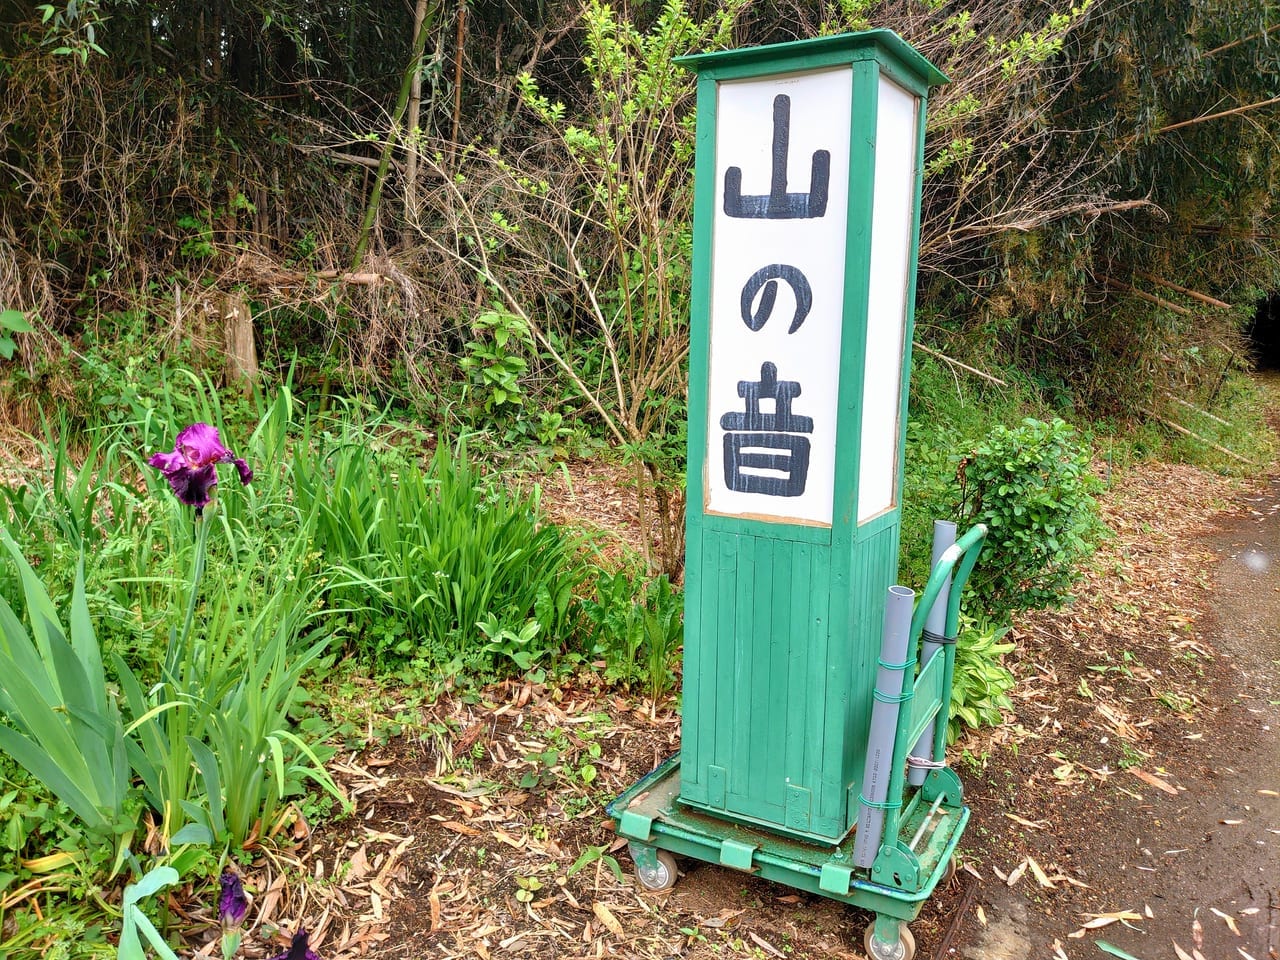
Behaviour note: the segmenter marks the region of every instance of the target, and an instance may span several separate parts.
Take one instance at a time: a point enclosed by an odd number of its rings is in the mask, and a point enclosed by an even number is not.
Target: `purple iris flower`
[[[224,927],[238,926],[244,919],[249,904],[240,875],[227,867],[220,876],[221,892],[218,905],[219,916]]]
[[[173,453],[155,453],[147,460],[148,464],[161,470],[177,496],[183,503],[195,507],[198,517],[211,498],[212,488],[217,484],[216,463],[234,463],[243,485],[251,482],[254,474],[244,459],[237,458],[221,443],[217,429],[205,423],[194,423],[178,433]]]
[[[304,928],[294,935],[289,949],[270,960],[320,960],[319,956],[308,947],[308,934]]]

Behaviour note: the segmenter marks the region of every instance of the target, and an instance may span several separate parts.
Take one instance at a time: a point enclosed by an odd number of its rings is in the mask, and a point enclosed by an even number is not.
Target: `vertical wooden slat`
[[[708,657],[714,657],[714,645],[706,630],[706,588],[708,581],[714,582],[714,573],[705,569],[707,552],[704,532],[700,524],[690,523],[686,532],[686,572],[685,576],[682,683],[682,725],[684,732],[681,745],[681,752],[684,789],[691,790],[694,800],[705,800],[703,771],[704,741],[702,733],[708,708],[703,692],[703,678],[714,676],[705,672]]]
[[[806,748],[806,727],[811,706],[812,690],[808,684],[808,668],[816,638],[812,612],[814,602],[819,599],[811,591],[811,568],[813,553],[811,544],[793,544],[790,571],[793,584],[789,605],[790,611],[787,644],[786,678],[785,689],[790,708],[786,713],[785,776],[801,786],[808,786],[810,778],[807,771],[809,752]]]
[[[737,691],[736,661],[737,655],[736,633],[739,627],[739,609],[736,605],[736,585],[739,570],[738,537],[721,533],[718,537],[717,587],[715,597],[717,658],[711,675],[716,685],[715,706],[712,716],[713,727],[707,735],[716,745],[713,762],[722,766],[732,761],[734,742],[734,726]]]
[[[732,710],[732,769],[728,769],[729,791],[734,798],[746,796],[750,791],[748,760],[751,755],[750,720],[752,710],[751,695],[751,680],[754,669],[752,658],[754,623],[755,557],[756,537],[743,536],[738,538],[738,564],[730,602],[734,604],[739,618],[731,641],[733,652],[732,677],[729,687],[733,699]]]
[[[775,790],[773,779],[775,753],[774,736],[780,732],[777,721],[782,718],[773,716],[771,653],[773,638],[776,559],[785,547],[785,543],[766,538],[753,538],[755,571],[752,584],[753,604],[750,654],[752,674],[749,714],[749,732],[752,758],[748,771],[755,815],[763,816]]]
[[[767,800],[781,808],[786,802],[786,781],[788,766],[788,717],[793,705],[788,695],[788,673],[790,646],[794,643],[804,643],[803,623],[797,623],[793,617],[792,601],[795,594],[808,592],[806,581],[796,579],[795,556],[798,543],[780,540],[775,542],[768,652],[769,675],[766,695],[770,719],[767,734],[768,768]],[[801,702],[796,702],[793,707],[801,710]]]

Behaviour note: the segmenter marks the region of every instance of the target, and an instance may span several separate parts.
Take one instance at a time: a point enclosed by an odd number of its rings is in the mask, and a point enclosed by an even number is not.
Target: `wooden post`
[[[228,387],[240,384],[245,395],[249,395],[257,378],[259,368],[251,310],[247,302],[238,295],[229,293],[223,297],[221,309],[223,336],[225,348],[224,381]]]

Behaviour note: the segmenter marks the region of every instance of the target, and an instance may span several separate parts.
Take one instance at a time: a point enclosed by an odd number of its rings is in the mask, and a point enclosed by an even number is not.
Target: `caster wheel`
[[[938,886],[947,886],[956,877],[958,870],[958,863],[956,857],[952,856],[948,861],[947,865],[939,881]]]
[[[864,948],[870,960],[913,960],[916,949],[914,937],[905,922],[899,922],[899,942],[895,945],[890,945],[874,936],[875,926],[874,922],[866,928],[864,939]]]
[[[653,866],[642,866],[638,860],[635,865],[635,873],[638,881],[643,888],[648,891],[664,891],[673,887],[677,878],[677,867],[674,855],[666,850],[654,850],[656,862]]]

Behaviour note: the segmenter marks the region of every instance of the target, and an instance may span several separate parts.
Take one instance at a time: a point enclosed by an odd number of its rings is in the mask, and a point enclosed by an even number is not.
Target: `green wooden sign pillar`
[[[896,582],[905,412],[909,369],[926,93],[945,77],[890,30],[687,57],[683,62],[699,73],[690,373],[685,642],[680,798],[710,813],[812,840],[837,843],[854,826],[887,589]]]

